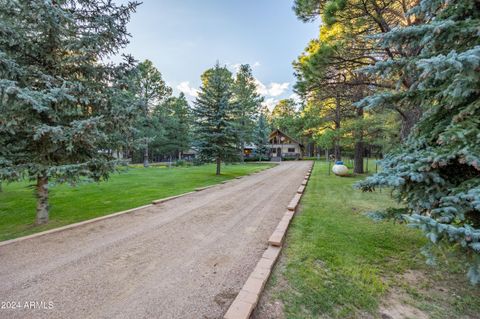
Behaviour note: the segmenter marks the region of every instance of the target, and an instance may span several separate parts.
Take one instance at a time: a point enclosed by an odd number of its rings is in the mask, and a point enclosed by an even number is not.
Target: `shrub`
[[[184,160],[177,160],[174,165],[178,167],[182,167],[187,166],[187,162]]]
[[[270,157],[266,156],[261,156],[261,157],[256,155],[256,156],[249,157],[244,159],[245,162],[249,162],[264,161],[269,161],[271,160]]]
[[[194,158],[192,161],[192,164],[195,166],[199,166],[204,164],[204,161],[202,159],[198,158]]]

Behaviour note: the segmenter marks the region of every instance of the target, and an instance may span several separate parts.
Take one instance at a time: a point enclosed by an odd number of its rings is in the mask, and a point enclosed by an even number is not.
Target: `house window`
[[[288,152],[290,153],[294,153],[295,152],[295,148],[288,148]]]
[[[276,148],[272,148],[271,151],[272,149],[272,153],[276,153]]]

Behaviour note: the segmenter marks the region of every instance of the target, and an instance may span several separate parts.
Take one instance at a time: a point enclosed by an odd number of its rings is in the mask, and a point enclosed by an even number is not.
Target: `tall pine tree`
[[[292,136],[297,137],[298,133],[298,118],[297,105],[294,99],[281,99],[273,109],[270,115],[270,123],[272,127],[272,130],[279,129],[284,132]]]
[[[142,105],[141,112],[139,112],[137,119],[138,139],[139,143],[143,152],[143,159],[144,167],[149,167],[149,145],[152,141],[161,139],[163,134],[163,129],[158,118],[152,116],[153,110],[171,96],[172,90],[164,81],[160,72],[153,64],[150,60],[146,60],[137,65],[137,72],[134,78],[135,88],[135,92]]]
[[[378,61],[401,59],[417,52],[417,47],[404,47],[400,50],[386,45],[379,47],[376,40],[371,35],[387,33],[395,27],[414,25],[421,23],[421,17],[404,15],[419,2],[414,0],[370,1],[360,0],[295,0],[293,8],[298,18],[303,21],[312,21],[320,17],[322,21],[319,39],[313,40],[295,65],[299,76],[297,87],[301,91],[317,91],[322,95],[328,94],[332,97],[336,96],[351,102],[356,102],[365,96],[366,90],[388,88],[395,88],[390,77],[384,78],[376,76],[360,76],[355,70],[361,67],[374,64]],[[403,141],[411,129],[421,115],[421,109],[415,105],[407,105],[396,104],[387,106],[398,113],[401,124],[400,134]],[[401,82],[396,84],[399,89],[409,89],[415,74],[410,74],[411,78],[405,75]],[[356,138],[359,143],[356,147],[361,148],[361,132],[355,132]],[[357,118],[362,119],[362,111],[358,111]]]
[[[195,118],[195,139],[199,152],[200,157],[206,160],[215,160],[216,166],[216,174],[221,175],[221,161],[230,161],[238,158],[238,154],[237,150],[238,140],[236,130],[235,106],[233,98],[233,80],[231,72],[225,67],[221,67],[218,62],[214,68],[207,70],[202,76],[202,80],[203,84],[200,88],[198,96],[194,103],[193,114]]]
[[[182,152],[188,150],[190,146],[192,137],[191,131],[192,121],[191,111],[189,107],[188,102],[184,94],[180,93],[178,97],[170,97],[156,109],[155,113],[159,113],[162,119],[161,123],[165,130],[165,134],[161,140],[161,145],[159,145],[159,151],[164,154],[167,154],[181,160]]]
[[[427,23],[406,27],[396,28],[380,37],[380,45],[416,53],[400,60],[380,62],[367,70],[402,82],[406,78],[415,80],[408,90],[388,90],[366,98],[359,105],[363,107],[377,109],[389,105],[420,106],[425,113],[401,148],[387,156],[382,164],[383,170],[358,185],[364,190],[372,190],[376,187],[392,187],[397,198],[406,205],[407,218],[412,225],[424,231],[431,244],[452,244],[458,246],[470,260],[468,275],[473,284],[480,282],[480,36],[480,0],[422,0],[411,12],[411,16]]]
[[[268,138],[269,138],[270,129],[268,124],[267,117],[264,112],[261,112],[258,118],[257,124],[255,132],[255,137],[254,141],[256,148],[255,152],[261,162],[264,159],[268,159],[269,157],[270,150]]]
[[[251,68],[247,63],[243,65],[241,65],[237,73],[233,87],[236,109],[235,108],[237,127],[237,134],[239,141],[240,159],[243,160],[243,152],[246,143],[251,143],[253,140],[253,136],[255,129],[255,124],[264,98],[257,93],[257,89]]]
[[[0,179],[12,181],[26,177],[36,181],[37,207],[36,224],[48,223],[48,186],[50,180],[74,182],[83,177],[99,180],[106,178],[114,169],[116,163],[105,149],[109,144],[110,136],[120,129],[129,127],[136,110],[128,100],[128,94],[122,94],[128,88],[119,78],[132,63],[116,66],[99,62],[126,46],[128,42],[127,23],[138,4],[134,2],[119,6],[110,1],[79,0],[49,1],[24,1],[0,0]]]

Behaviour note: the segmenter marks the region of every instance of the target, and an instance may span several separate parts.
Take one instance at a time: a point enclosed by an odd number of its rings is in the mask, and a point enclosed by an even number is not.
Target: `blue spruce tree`
[[[194,102],[193,115],[195,119],[195,143],[198,148],[200,157],[205,161],[214,160],[216,164],[216,175],[220,175],[221,171],[221,162],[232,161],[238,159],[237,145],[238,145],[237,125],[235,115],[238,113],[236,109],[237,105],[233,98],[233,80],[231,72],[225,67],[220,67],[218,61],[214,68],[209,69],[202,74],[202,84],[198,96]]]
[[[468,276],[472,283],[480,283],[480,71],[480,0],[422,0],[409,14],[419,22],[414,26],[396,28],[379,37],[379,45],[400,51],[413,53],[404,58],[380,62],[365,71],[382,75],[400,82],[407,78],[415,82],[406,90],[385,91],[363,99],[358,106],[371,109],[395,105],[408,106],[421,105],[424,114],[407,140],[397,151],[386,156],[382,163],[382,171],[357,185],[366,192],[379,187],[392,187],[397,200],[406,205],[406,218],[412,226],[422,229],[432,244],[442,244],[457,245],[466,255],[470,263]]]
[[[112,148],[121,146],[120,136],[127,133],[137,110],[137,104],[129,90],[129,76],[133,68],[133,62],[130,57],[125,64],[117,65],[100,62],[129,44],[126,25],[138,4],[133,2],[125,5],[116,5],[111,1],[77,0],[47,1],[24,1],[0,0],[0,180],[12,181],[26,178],[36,181],[37,209],[36,224],[48,223],[49,211],[49,182],[53,180],[59,182],[74,182],[81,178],[100,180],[106,178],[115,168],[116,161],[111,155]]]
[[[255,152],[260,161],[267,159],[269,159],[269,154],[270,148],[268,142],[270,128],[269,127],[267,117],[264,110],[262,111],[259,116],[256,129],[255,136],[255,142],[256,150]]]

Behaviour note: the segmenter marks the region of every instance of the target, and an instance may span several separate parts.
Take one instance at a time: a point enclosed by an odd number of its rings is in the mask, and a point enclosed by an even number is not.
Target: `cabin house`
[[[256,148],[255,144],[251,143],[249,143],[244,146],[243,153],[244,158],[249,158],[255,156]]]
[[[188,161],[192,161],[197,158],[198,152],[196,148],[192,147],[189,149],[184,151],[179,154],[179,159],[185,160]]]
[[[276,129],[271,133],[269,137],[270,151],[270,155],[273,161],[279,161],[283,158],[290,158],[301,159],[303,150],[303,145],[299,142],[278,129]]]

